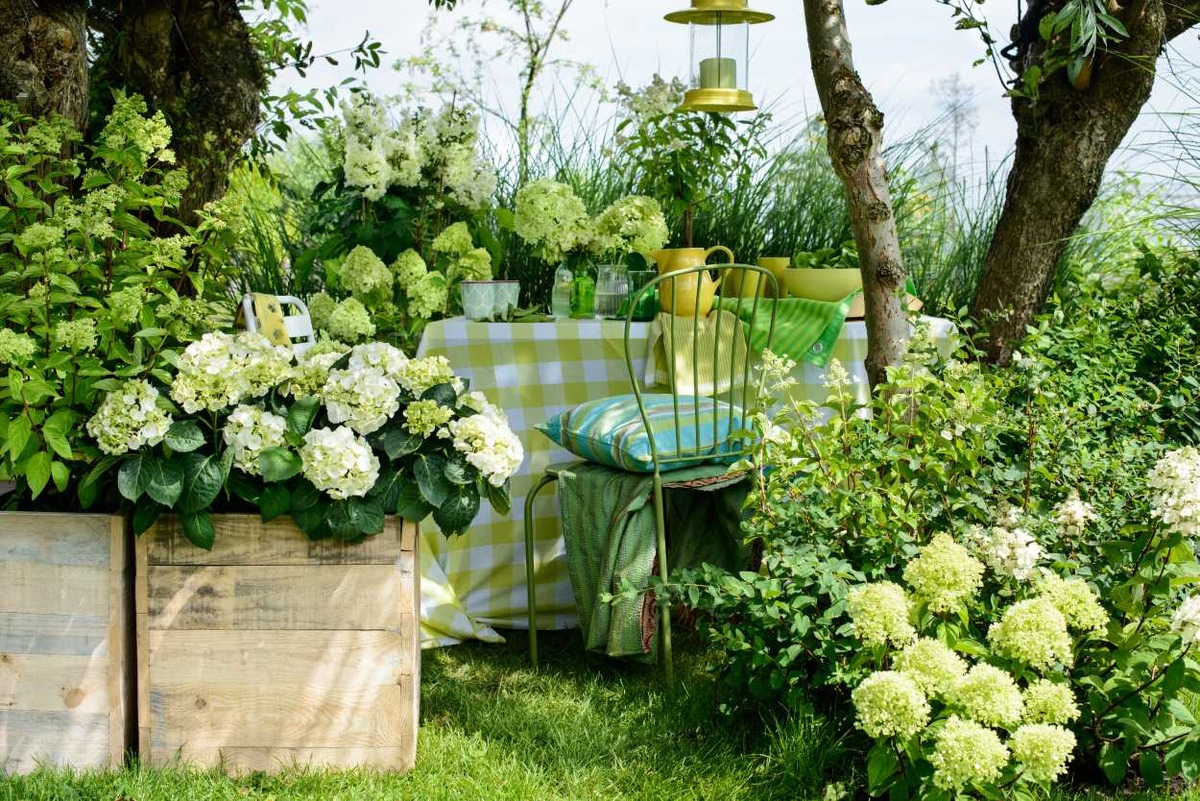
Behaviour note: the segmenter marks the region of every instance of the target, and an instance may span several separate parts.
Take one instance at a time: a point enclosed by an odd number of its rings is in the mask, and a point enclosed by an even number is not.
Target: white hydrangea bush
[[[846,606],[854,634],[864,647],[863,659],[878,666],[851,691],[857,727],[878,742],[868,759],[876,762],[869,791],[884,795],[897,783],[904,784],[900,798],[933,796],[1003,798],[1022,785],[1047,786],[1063,777],[1077,748],[1076,736],[1068,726],[1080,717],[1080,705],[1069,678],[1078,645],[1107,625],[1107,617],[1094,590],[1082,578],[1062,576],[1039,564],[1043,552],[1012,511],[1002,509],[992,529],[970,529],[965,538],[981,559],[947,533],[937,534],[903,570],[904,586],[883,580],[850,588]],[[1178,616],[1180,631],[1200,632],[1200,597]],[[983,622],[984,638],[973,639],[966,626],[973,617]],[[1058,515],[1061,527],[1086,525],[1079,514]],[[903,769],[895,753],[926,767]],[[999,611],[989,606],[986,595],[1002,600]]]
[[[146,380],[128,380],[104,395],[85,430],[119,466],[118,492],[140,508],[134,522],[140,533],[163,511],[179,512],[189,537],[201,547],[211,547],[213,527],[207,517],[215,507],[258,508],[265,521],[286,513],[310,536],[355,540],[381,530],[387,513],[420,520],[430,515],[446,535],[461,533],[471,524],[483,496],[504,515],[508,512],[508,482],[525,455],[503,412],[478,392],[469,392],[445,356],[410,359],[390,343],[370,342],[350,347],[326,340],[294,360],[290,349],[273,346],[260,334],[209,333],[180,353],[168,396]]]

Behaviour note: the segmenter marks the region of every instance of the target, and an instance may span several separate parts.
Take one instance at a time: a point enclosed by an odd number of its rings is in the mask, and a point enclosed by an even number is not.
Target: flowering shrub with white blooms
[[[121,390],[108,393],[94,415],[87,423],[87,432],[106,454],[117,455],[149,445],[157,445],[163,440],[172,422],[172,416],[158,405],[159,392],[147,382],[142,380],[131,380],[123,385]]]
[[[509,507],[508,483],[525,455],[502,411],[477,392],[468,392],[444,356],[410,360],[393,345],[377,342],[348,347],[322,341],[294,361],[290,349],[273,347],[259,334],[209,334],[195,342],[179,358],[171,395],[180,410],[147,381],[127,381],[107,394],[86,427],[101,451],[117,458],[117,489],[126,500],[141,507],[134,523],[140,534],[165,510],[178,510],[187,537],[200,547],[211,547],[213,526],[207,518],[219,503],[231,510],[256,507],[265,521],[286,513],[310,537],[355,540],[382,530],[386,514],[420,521],[429,515],[447,536],[467,530],[483,496],[504,515]]]

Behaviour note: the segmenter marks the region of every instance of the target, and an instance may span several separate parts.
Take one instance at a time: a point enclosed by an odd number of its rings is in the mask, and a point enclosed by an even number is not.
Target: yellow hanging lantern
[[[748,9],[747,0],[691,0],[691,8],[665,14],[666,21],[688,24],[690,37],[691,83],[680,108],[687,110],[723,112],[751,111],[757,108],[747,86],[749,62],[749,25],[774,20],[774,14]]]

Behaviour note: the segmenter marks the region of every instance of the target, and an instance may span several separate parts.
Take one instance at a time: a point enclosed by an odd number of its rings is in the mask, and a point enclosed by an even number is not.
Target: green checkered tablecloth
[[[524,502],[527,492],[549,464],[574,460],[532,427],[570,406],[591,399],[630,392],[623,347],[624,321],[565,320],[545,323],[476,323],[457,318],[429,323],[421,341],[417,356],[445,355],[458,373],[504,410],[526,450],[526,459],[512,481],[512,514],[497,516],[485,502],[468,533],[448,540],[431,524],[423,525],[420,545],[423,644],[428,647],[474,638],[489,641],[502,640],[493,627],[527,628],[524,540]],[[577,624],[577,618],[559,526],[556,493],[544,490],[535,509],[535,552],[539,628],[566,628]],[[864,401],[869,393],[863,363],[867,349],[865,325],[860,321],[847,321],[832,353],[852,376],[857,396]],[[794,372],[804,396],[819,402],[825,399],[824,370],[802,362]],[[652,323],[634,323],[631,332],[635,354],[644,354],[635,364],[636,375],[643,375]],[[924,317],[934,341],[947,352],[955,329],[949,321]]]

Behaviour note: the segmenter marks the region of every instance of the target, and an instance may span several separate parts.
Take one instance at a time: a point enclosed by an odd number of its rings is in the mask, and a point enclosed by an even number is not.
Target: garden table
[[[624,321],[572,320],[538,323],[483,323],[454,318],[429,323],[418,346],[418,356],[447,356],[456,371],[507,413],[511,427],[523,443],[527,457],[511,481],[512,514],[499,516],[485,502],[470,529],[460,537],[446,539],[431,521],[422,527],[420,541],[422,638],[424,647],[451,644],[466,639],[503,640],[493,628],[528,628],[524,541],[524,498],[549,464],[577,460],[532,427],[566,408],[586,400],[631,392],[624,356]],[[539,628],[568,628],[578,623],[554,493],[544,493],[535,506],[535,554]],[[867,344],[865,324],[861,321],[846,321],[833,353],[854,380],[853,391],[860,401],[867,401],[869,391],[864,366]],[[799,383],[794,394],[819,402],[826,398],[825,370],[801,361],[794,373]],[[633,365],[642,376],[652,323],[632,323],[630,335],[635,354],[643,354]],[[934,340],[945,355],[956,330],[950,321],[925,317]]]

